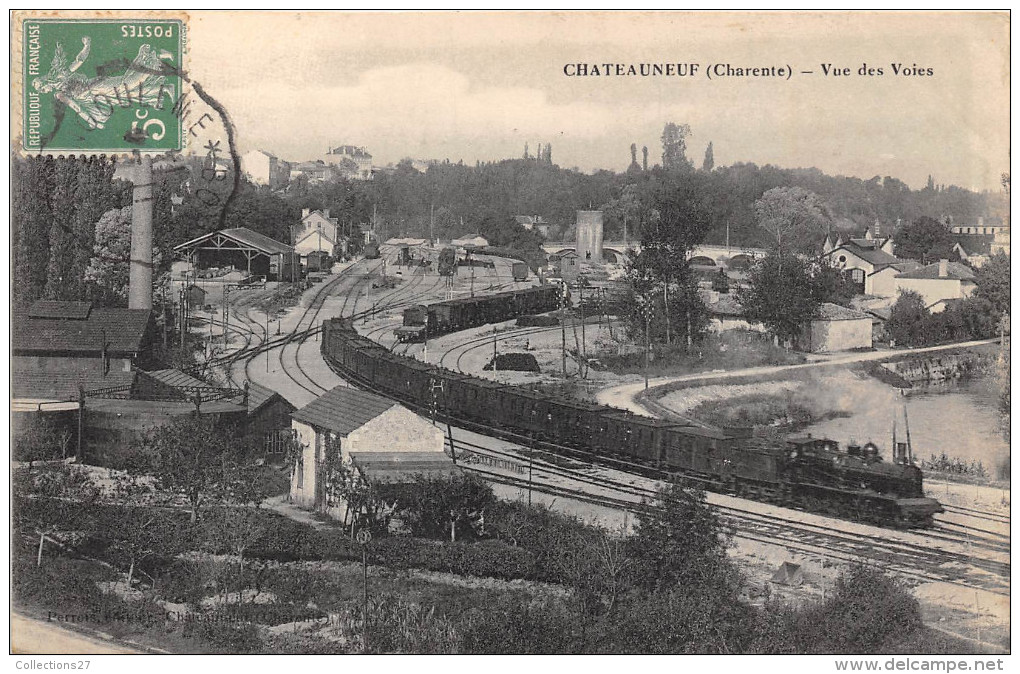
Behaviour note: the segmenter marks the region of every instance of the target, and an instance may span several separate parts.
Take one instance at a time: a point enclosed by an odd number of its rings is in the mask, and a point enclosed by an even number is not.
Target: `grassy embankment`
[[[731,370],[762,366],[790,365],[807,362],[803,354],[776,346],[759,333],[751,331],[730,330],[719,334],[710,334],[689,350],[683,345],[654,345],[650,355],[648,372],[651,377],[689,374],[717,370]],[[640,374],[645,372],[645,358],[643,350],[621,355],[610,352],[594,354],[605,369],[616,374]]]
[[[369,623],[362,624],[361,548],[340,528],[313,528],[258,509],[240,520],[252,534],[238,556],[236,532],[216,527],[220,512],[207,510],[206,521],[190,525],[186,512],[100,504],[68,510],[63,500],[21,499],[15,504],[12,604],[21,612],[44,619],[51,614],[90,616],[83,626],[174,652],[284,653],[433,652],[492,653],[582,652],[745,653],[824,652],[968,652],[968,647],[924,628],[917,603],[903,586],[870,566],[849,566],[825,600],[792,605],[769,602],[753,604],[742,598],[747,583],[724,554],[728,544],[713,513],[698,495],[675,491],[669,505],[628,539],[541,508],[488,501],[484,531],[465,532],[455,543],[440,537],[378,535],[369,546]],[[46,529],[66,542],[64,550],[46,543],[41,565],[36,566],[38,532]],[[125,581],[130,558],[144,582],[129,589]],[[112,535],[110,524],[124,519],[144,523]]]

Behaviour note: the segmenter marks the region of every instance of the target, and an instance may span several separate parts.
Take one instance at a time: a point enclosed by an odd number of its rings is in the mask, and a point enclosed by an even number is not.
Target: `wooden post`
[[[78,390],[79,390],[78,400],[79,404],[79,410],[77,428],[77,461],[80,463],[84,462],[85,457],[84,438],[83,432],[84,428],[85,391],[83,386],[79,384]]]

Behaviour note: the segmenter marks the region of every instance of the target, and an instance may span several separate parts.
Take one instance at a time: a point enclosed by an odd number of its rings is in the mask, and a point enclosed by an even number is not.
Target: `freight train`
[[[397,340],[403,342],[420,342],[426,337],[433,337],[490,323],[497,323],[527,315],[544,313],[560,307],[561,291],[557,286],[547,285],[518,290],[484,295],[471,298],[463,298],[425,305],[412,306],[404,310],[402,325],[394,330]]]
[[[346,379],[422,411],[459,424],[515,436],[556,450],[581,453],[593,460],[662,477],[681,477],[705,489],[850,519],[903,528],[932,526],[934,514],[944,511],[938,501],[924,496],[922,472],[911,461],[908,449],[898,444],[892,462],[882,460],[875,445],[840,447],[835,441],[819,438],[793,438],[781,443],[753,437],[748,429],[715,429],[639,416],[619,409],[563,398],[458,373],[395,354],[359,334],[348,319],[329,319],[323,323],[321,351],[329,366]]]

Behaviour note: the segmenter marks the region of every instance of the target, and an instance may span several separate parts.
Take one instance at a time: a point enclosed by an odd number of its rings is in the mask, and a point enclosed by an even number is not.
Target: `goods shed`
[[[174,247],[175,255],[192,263],[197,270],[215,266],[231,266],[274,281],[297,281],[300,276],[300,266],[293,247],[247,228],[242,227],[221,230],[209,233]]]

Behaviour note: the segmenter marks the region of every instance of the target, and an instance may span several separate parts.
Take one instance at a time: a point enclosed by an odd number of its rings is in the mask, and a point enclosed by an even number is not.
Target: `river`
[[[884,458],[890,458],[893,419],[896,419],[898,440],[904,440],[903,408],[906,404],[914,456],[917,461],[945,453],[949,458],[968,462],[981,461],[990,476],[994,476],[998,465],[1009,455],[1009,445],[1002,432],[997,383],[992,376],[976,376],[954,382],[914,389],[906,395],[900,395],[898,390],[873,379],[858,380],[855,385],[862,388],[853,396],[854,406],[845,409],[851,413],[850,417],[827,420],[807,427],[802,432],[834,439],[844,443],[852,439],[862,443],[873,440],[880,448]]]

